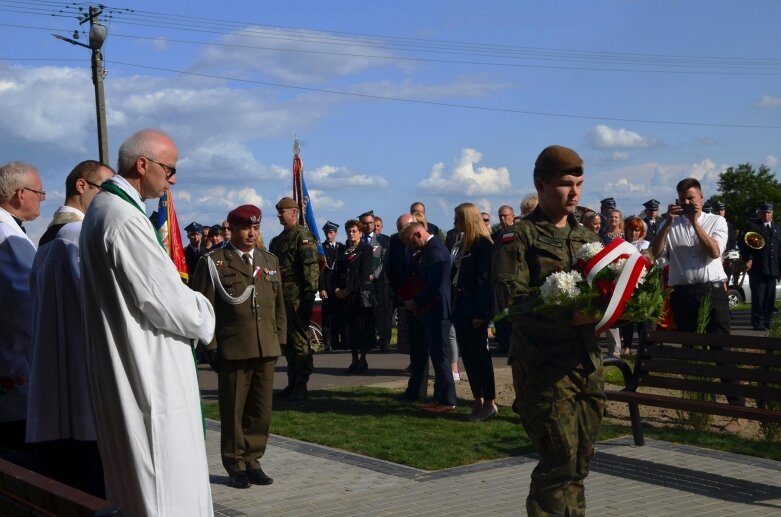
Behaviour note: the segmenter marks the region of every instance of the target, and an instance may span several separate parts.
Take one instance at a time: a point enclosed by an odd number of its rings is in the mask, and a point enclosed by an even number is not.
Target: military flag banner
[[[319,232],[304,175],[303,164],[300,154],[300,144],[297,138],[294,141],[294,153],[292,169],[293,175],[293,199],[298,204],[299,214],[299,224],[307,227],[315,238],[317,242],[317,247],[318,259],[323,267],[325,255],[322,245],[322,241]]]
[[[170,189],[166,189],[162,197],[160,198],[155,228],[168,254],[184,282],[189,280],[188,269],[186,263],[185,254],[178,222],[174,206],[173,198]]]

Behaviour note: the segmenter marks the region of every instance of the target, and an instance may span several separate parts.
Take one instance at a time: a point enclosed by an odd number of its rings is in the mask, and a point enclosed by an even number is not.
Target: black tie
[[[242,256],[243,259],[246,264],[251,268],[252,268],[252,259],[250,254],[248,253],[244,253]]]

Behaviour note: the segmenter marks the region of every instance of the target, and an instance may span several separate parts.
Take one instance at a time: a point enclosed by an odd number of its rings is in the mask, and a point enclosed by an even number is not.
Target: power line
[[[730,76],[739,75],[770,76],[781,75],[781,70],[774,72],[762,72],[745,70],[735,71],[691,70],[642,69],[634,68],[612,68],[589,66],[546,65],[538,64],[498,62],[494,61],[475,61],[416,57],[396,55],[387,55],[367,54],[286,48],[199,41],[164,38],[164,40],[171,43],[257,50],[272,52],[280,52],[300,54],[327,55],[401,62],[427,62],[479,66],[542,69],[631,73],[671,74],[678,75],[707,75]],[[70,34],[70,29],[56,29],[25,25],[0,23],[0,26],[29,29],[50,31],[54,30]],[[116,33],[111,33],[112,38],[123,38],[155,41],[161,39],[156,37]]]
[[[732,58],[705,56],[675,56],[669,55],[590,51],[433,40],[404,37],[328,31],[316,31],[301,28],[253,24],[251,28],[244,22],[187,16],[155,12],[105,7],[109,10],[114,9],[112,19],[117,23],[136,26],[171,29],[203,33],[311,43],[321,45],[344,45],[414,52],[427,52],[502,58],[564,61],[575,62],[604,62],[618,65],[665,66],[679,67],[695,65],[699,67],[726,66],[739,68],[750,67],[781,66],[781,60],[745,58]],[[72,5],[53,2],[38,2],[47,5],[72,9]],[[15,0],[0,0],[0,5],[6,3],[28,5]],[[660,72],[657,70],[632,70],[625,71],[650,72]],[[460,60],[438,60],[442,62],[460,63]],[[602,71],[626,70],[625,69],[596,69]],[[214,27],[222,27],[233,32],[225,32]],[[424,61],[426,58],[404,58]],[[584,67],[571,67],[578,70]]]
[[[268,82],[222,76],[143,65],[111,60],[110,63],[125,66],[194,76],[228,81],[313,92],[377,100],[411,103],[416,104],[495,112],[551,117],[638,123],[661,125],[717,127],[749,129],[781,129],[781,126],[752,124],[737,124],[658,120],[626,118],[533,111],[508,108],[502,108],[452,103],[368,94]]]

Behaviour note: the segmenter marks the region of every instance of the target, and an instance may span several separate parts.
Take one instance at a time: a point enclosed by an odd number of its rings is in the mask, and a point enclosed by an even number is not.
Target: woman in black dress
[[[487,328],[492,316],[492,310],[494,298],[491,282],[491,269],[493,246],[487,227],[483,222],[478,208],[473,203],[463,203],[455,208],[454,224],[461,236],[452,249],[453,261],[452,275],[453,291],[453,309],[451,317],[455,327],[459,347],[474,399],[473,410],[469,419],[479,421],[487,420],[497,415],[494,370],[487,340]]]
[[[376,337],[372,304],[374,298],[371,277],[373,256],[371,248],[362,241],[361,223],[357,220],[351,219],[344,224],[347,235],[346,248],[336,261],[337,283],[334,292],[337,298],[346,300],[347,342],[352,353],[352,361],[344,374],[364,373],[368,368],[366,353],[375,346]]]

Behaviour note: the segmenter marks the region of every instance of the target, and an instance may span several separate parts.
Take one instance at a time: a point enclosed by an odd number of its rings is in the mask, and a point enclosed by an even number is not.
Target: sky
[[[281,231],[273,205],[292,192],[293,139],[297,136],[318,228],[328,220],[341,224],[368,209],[383,217],[389,235],[396,219],[414,200],[426,203],[428,219],[444,229],[452,227],[453,207],[468,200],[493,215],[503,203],[518,209],[521,199],[534,190],[531,176],[536,156],[549,144],[572,146],[584,159],[586,173],[581,205],[598,208],[600,199],[613,196],[625,214],[639,213],[646,199],[672,203],[676,183],[687,176],[700,179],[706,197],[716,193],[718,176],[725,168],[747,162],[777,170],[781,153],[781,37],[781,1],[596,0],[592,1],[341,1],[229,2],[142,0],[110,5],[101,17],[109,32],[103,48],[106,63],[105,92],[111,165],[123,140],[142,128],[156,128],[169,133],[179,147],[174,201],[180,223],[219,224],[234,207],[251,202],[263,210],[262,230],[267,241]],[[98,158],[95,104],[88,50],[53,38],[52,33],[87,41],[88,24],[79,25],[80,4],[31,0],[0,0],[0,161],[25,160],[39,168],[47,195],[39,219],[26,225],[34,239],[41,235],[64,196],[64,178],[78,161]]]

